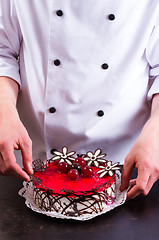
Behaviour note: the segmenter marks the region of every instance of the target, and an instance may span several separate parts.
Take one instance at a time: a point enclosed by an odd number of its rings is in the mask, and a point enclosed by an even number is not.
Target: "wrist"
[[[3,105],[12,105],[16,107],[17,100],[18,96],[18,92],[19,88],[18,84],[12,79],[8,77],[0,77],[0,103],[1,107]]]

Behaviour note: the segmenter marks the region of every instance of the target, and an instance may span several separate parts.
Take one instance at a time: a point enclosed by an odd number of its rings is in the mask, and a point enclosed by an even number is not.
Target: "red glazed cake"
[[[118,163],[113,164],[109,161],[105,160],[104,158],[107,154],[101,154],[101,150],[97,149],[94,154],[92,152],[88,152],[84,155],[74,157],[75,152],[68,152],[67,147],[63,147],[62,152],[54,151],[55,156],[44,165],[40,160],[34,160],[34,174],[33,178],[34,192],[34,199],[35,203],[41,210],[49,212],[54,212],[70,217],[82,217],[100,213],[115,201],[116,193],[116,176],[115,171],[119,169]]]

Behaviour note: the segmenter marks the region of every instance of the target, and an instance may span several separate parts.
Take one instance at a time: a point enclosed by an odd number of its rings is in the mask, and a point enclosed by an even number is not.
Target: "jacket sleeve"
[[[149,88],[147,96],[148,101],[152,101],[151,100],[154,94],[159,93],[159,17],[159,13],[158,13],[154,27],[151,35],[148,42],[146,50],[146,56],[149,66],[150,70],[149,71],[149,79],[150,77],[149,84]]]
[[[14,0],[0,0],[0,76],[5,76],[9,77],[13,79],[21,86],[20,76],[19,71],[19,61],[18,61],[21,42],[22,40],[22,36],[20,28],[16,14],[16,8],[15,10]]]

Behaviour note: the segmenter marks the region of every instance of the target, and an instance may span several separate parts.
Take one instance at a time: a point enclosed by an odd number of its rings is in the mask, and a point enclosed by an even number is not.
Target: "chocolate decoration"
[[[52,162],[53,161],[59,160],[59,164],[61,162],[65,162],[70,165],[72,165],[72,161],[76,160],[74,159],[76,158],[72,157],[75,153],[74,151],[70,152],[68,152],[68,148],[64,146],[62,149],[62,152],[56,151],[54,151],[54,155],[56,155],[52,158]]]
[[[39,159],[37,159],[33,161],[33,166],[34,172],[43,171],[46,169],[47,165],[45,165],[43,161]]]
[[[97,149],[94,153],[94,154],[90,151],[86,153],[86,157],[85,155],[84,160],[88,162],[88,166],[91,166],[92,165],[98,168],[100,164],[100,163],[104,163],[108,162],[104,159],[102,158],[106,156],[106,154],[101,154],[102,150],[101,152],[101,149]]]
[[[99,177],[100,178],[104,177],[106,175],[113,176],[115,174],[115,170],[120,170],[120,166],[118,166],[119,164],[119,162],[118,162],[114,164],[113,165],[111,161],[108,161],[106,166],[99,166],[100,169],[102,169],[98,171],[97,174],[100,174]]]
[[[34,191],[34,196],[35,202],[38,206],[38,207],[44,211],[54,211],[63,214],[67,216],[80,216],[86,214],[92,214],[101,212],[104,208],[105,206],[113,203],[115,198],[111,196],[106,192],[108,191],[99,192],[93,191],[95,192],[89,195],[75,195],[75,193],[68,191],[62,190],[65,191],[66,195],[52,194],[53,192],[48,189],[44,190],[39,188],[39,189],[35,188]],[[112,185],[111,189],[114,194],[115,194],[115,188],[114,190]]]

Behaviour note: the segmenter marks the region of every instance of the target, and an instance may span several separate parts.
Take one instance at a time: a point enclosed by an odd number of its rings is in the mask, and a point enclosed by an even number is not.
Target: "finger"
[[[132,161],[125,161],[121,177],[121,182],[120,191],[122,191],[126,189],[128,187],[132,171],[133,171],[134,167],[134,162]]]
[[[130,189],[134,186],[136,185],[136,179],[131,179],[130,182]]]
[[[136,179],[131,179],[129,183],[129,189],[128,189],[126,201],[130,200],[129,199],[128,197],[130,197],[128,195],[130,194],[128,194],[132,188],[136,185]]]
[[[16,163],[16,159],[13,151],[5,151],[1,154],[0,158],[1,164],[1,171],[2,175],[17,177],[26,181],[29,181],[30,179],[30,178],[26,172],[22,170],[22,168]]]
[[[28,174],[32,175],[33,173],[32,160],[33,162],[32,155],[32,143],[30,139],[26,142],[23,142],[20,146],[22,155],[23,163],[24,168]]]
[[[127,196],[127,200],[128,200],[132,199],[136,197],[142,193],[142,190],[136,185],[129,190],[131,191],[128,191]]]
[[[133,186],[130,190],[127,195],[127,200],[133,199],[134,198],[141,194],[147,195],[148,191],[147,193],[147,188],[150,177],[150,175],[147,171],[145,172],[140,173],[140,169],[138,169],[138,176],[136,180],[136,185]]]
[[[7,176],[12,176],[23,180],[28,182],[29,180],[30,182],[30,178],[28,174],[24,171],[23,171],[21,167],[16,163],[14,166],[9,169],[8,174],[4,174]]]
[[[147,195],[150,191],[152,187],[157,180],[158,178],[156,180],[152,174],[149,178],[146,188],[144,192],[144,195]]]

